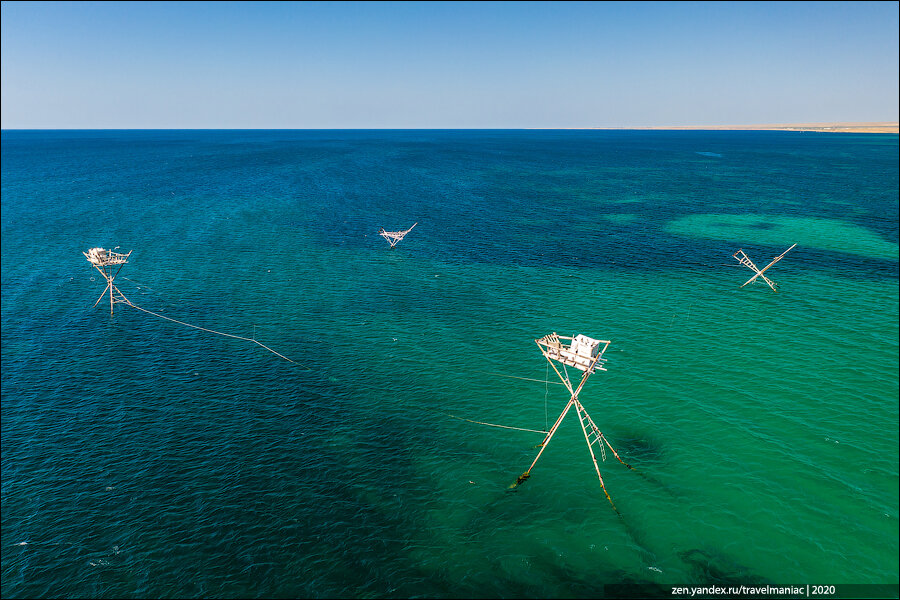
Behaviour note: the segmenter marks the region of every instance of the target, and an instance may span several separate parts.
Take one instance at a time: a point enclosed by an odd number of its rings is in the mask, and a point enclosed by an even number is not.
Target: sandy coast
[[[723,126],[682,126],[660,127],[610,128],[599,127],[590,129],[625,129],[648,130],[754,130],[760,131],[771,130],[795,131],[834,132],[859,133],[891,133],[896,134],[900,133],[900,122],[870,122],[868,123],[811,123],[789,124],[747,125]]]

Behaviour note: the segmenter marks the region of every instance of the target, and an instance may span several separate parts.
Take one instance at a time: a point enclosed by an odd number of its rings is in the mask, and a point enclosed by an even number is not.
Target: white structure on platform
[[[554,333],[536,341],[542,352],[548,359],[555,360],[565,365],[574,367],[579,370],[593,373],[595,369],[605,370],[602,365],[606,360],[601,356],[611,342],[598,340],[580,334],[570,338],[561,338]],[[563,343],[562,339],[572,340],[570,344]]]

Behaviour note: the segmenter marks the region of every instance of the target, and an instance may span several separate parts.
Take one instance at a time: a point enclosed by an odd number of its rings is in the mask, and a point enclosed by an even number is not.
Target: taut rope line
[[[283,355],[254,339],[236,335],[224,333],[184,322],[143,308],[126,299],[125,303],[136,309],[160,318],[200,330],[227,337],[251,342],[258,345],[268,351],[285,360],[294,364],[300,364]],[[305,365],[301,365],[308,369]]]
[[[542,383],[546,383],[556,385],[563,385],[565,384],[555,382],[551,382],[544,380],[508,375],[500,373],[496,373],[483,371],[478,371],[485,374],[497,376],[517,379],[536,382]]]
[[[477,421],[438,411],[434,411],[445,416],[472,423],[501,428],[530,432],[540,433],[544,434],[549,433],[546,431],[537,430],[531,429],[508,426]]]
[[[107,285],[100,297],[94,304],[95,307],[109,290],[110,310],[110,316],[113,316],[113,308],[116,303],[123,303],[148,314],[186,326],[218,335],[251,342],[263,348],[269,352],[293,364],[299,364],[255,339],[255,324],[254,328],[254,338],[230,334],[198,326],[163,315],[138,306],[132,302],[113,284],[116,277],[127,262],[132,250],[126,254],[113,252],[120,247],[116,246],[112,251],[99,247],[92,248],[82,253],[88,261],[107,281]],[[304,365],[300,365],[308,370],[312,370]],[[140,284],[134,283],[140,288]]]

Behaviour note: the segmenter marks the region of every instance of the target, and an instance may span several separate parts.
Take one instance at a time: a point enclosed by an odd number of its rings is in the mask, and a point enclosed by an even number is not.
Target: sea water
[[[2,150],[2,597],[593,597],[609,595],[609,584],[713,585],[897,584],[898,577],[898,136],[778,132],[523,131],[3,131]],[[588,379],[579,400],[633,472],[609,455],[599,468],[618,514],[605,499],[574,411],[563,422],[526,483],[510,491],[569,397],[532,340],[553,332],[610,340],[605,368]],[[132,303],[161,316],[266,344],[293,364],[250,342],[182,325],[102,298],[105,282],[81,253],[95,246],[133,252],[114,284]],[[776,294],[762,281],[740,288],[754,274],[731,257],[741,247],[760,268],[793,244],[797,246],[765,274],[779,285]],[[405,230],[419,223],[393,251],[377,232]]]

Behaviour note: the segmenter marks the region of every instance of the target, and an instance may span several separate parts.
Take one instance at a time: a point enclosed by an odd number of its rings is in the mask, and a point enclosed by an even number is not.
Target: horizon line
[[[728,125],[645,126],[596,126],[574,127],[97,127],[93,128],[79,127],[18,127],[0,128],[0,132],[7,131],[586,131],[590,130],[605,131],[768,131],[775,130],[862,133],[900,133],[900,121],[884,121],[850,122],[836,122]]]

